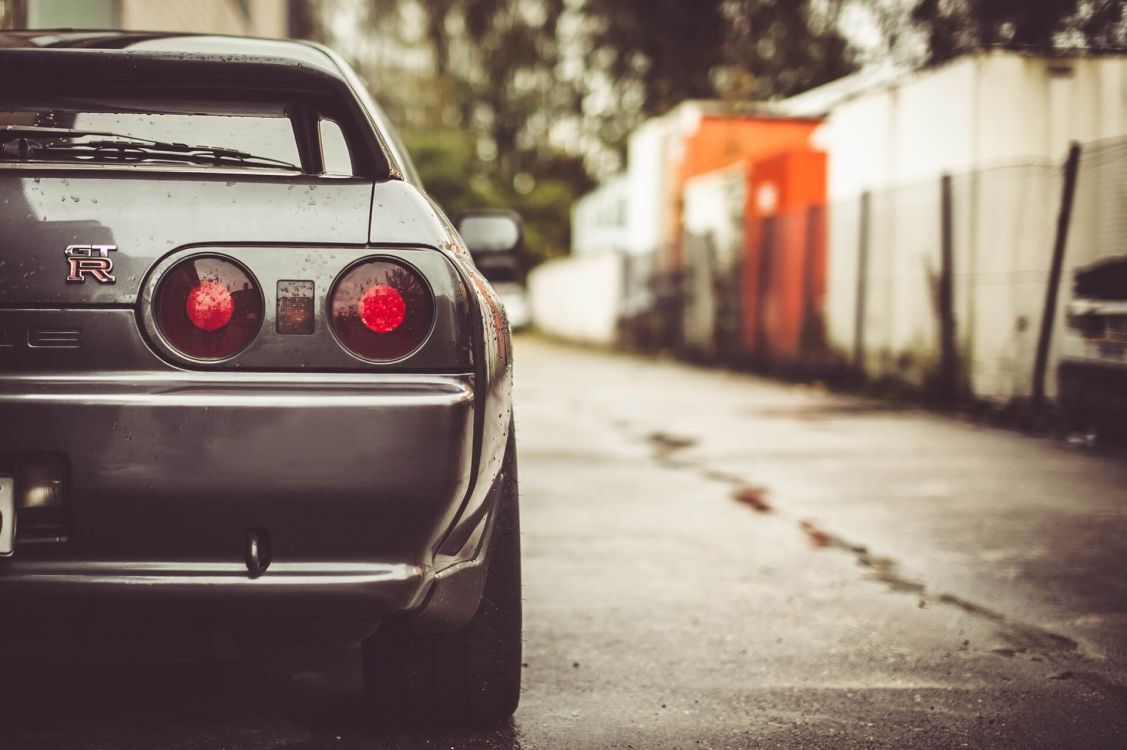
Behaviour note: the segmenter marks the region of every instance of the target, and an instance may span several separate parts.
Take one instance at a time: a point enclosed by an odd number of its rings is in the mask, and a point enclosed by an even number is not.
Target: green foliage
[[[850,45],[839,30],[839,14],[844,5],[840,0],[773,2],[769,0],[739,0],[726,3],[730,25],[726,58],[728,94],[752,100],[791,96],[851,73],[856,67]]]
[[[606,145],[621,149],[626,135],[646,117],[663,113],[685,100],[723,98],[744,102],[791,95],[854,71],[853,49],[839,31],[837,22],[846,0],[582,0],[581,9],[592,27],[586,84],[596,95],[604,85],[616,90],[621,106],[602,110],[593,115],[595,130]]]
[[[581,11],[593,22],[593,58],[604,60],[603,71],[613,83],[637,83],[644,94],[642,108],[645,114],[660,114],[687,99],[710,98],[727,95],[758,99],[792,95],[851,72],[854,68],[851,48],[836,26],[844,0],[663,0],[584,0]]]
[[[449,215],[476,208],[507,208],[519,212],[525,224],[524,264],[530,267],[548,258],[566,253],[570,243],[570,208],[577,196],[590,189],[591,183],[573,158],[557,157],[540,164],[540,177],[530,173],[523,176],[523,183],[531,182],[531,189],[524,192],[516,191],[512,182],[504,179],[493,163],[478,158],[473,137],[462,131],[441,130],[406,133],[407,144],[427,190]]]
[[[642,107],[646,114],[658,114],[690,98],[710,98],[716,95],[711,73],[723,62],[728,28],[724,12],[728,0],[695,0],[689,3],[678,0],[585,0],[582,11],[594,22],[593,45],[600,53],[597,59],[607,60],[604,71],[612,82],[638,82],[644,95]]]
[[[481,166],[476,157],[472,138],[462,131],[424,131],[404,133],[406,144],[428,191],[449,215],[473,208],[504,207],[504,197],[495,182],[482,173]]]
[[[546,146],[547,132],[532,132],[531,114],[552,109],[553,94],[560,86],[553,72],[558,61],[557,25],[564,10],[564,0],[428,0],[420,5],[425,14],[425,37],[433,57],[435,74],[445,88],[460,95],[454,110],[457,125],[488,137],[496,147],[495,167],[508,178],[514,178],[530,160],[535,160]],[[404,0],[372,0],[374,8],[386,8],[402,4]]]
[[[1126,0],[915,0],[910,19],[927,38],[929,62],[938,63],[978,49],[994,46],[1025,48],[1041,54],[1050,54],[1061,50],[1092,51],[1121,50],[1127,41]]]
[[[356,64],[405,137],[429,191],[450,214],[475,207],[508,207],[523,214],[529,264],[569,251],[570,210],[576,199],[592,187],[591,173],[604,175],[616,169],[629,132],[646,117],[664,112],[687,99],[725,97],[758,99],[790,94],[851,71],[850,49],[835,29],[843,0],[457,0],[368,0],[366,22],[352,34],[368,40]],[[341,6],[324,0],[319,28],[329,29],[328,16]],[[425,63],[407,63],[398,51],[424,52]]]
[[[520,213],[525,222],[526,254],[529,267],[549,258],[566,253],[570,247],[570,211],[575,200],[585,191],[577,191],[574,185],[557,179],[546,179],[538,182],[527,195],[517,196],[512,207]]]

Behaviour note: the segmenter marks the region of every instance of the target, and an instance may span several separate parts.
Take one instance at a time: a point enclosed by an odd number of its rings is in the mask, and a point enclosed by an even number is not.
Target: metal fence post
[[[957,392],[958,365],[957,360],[953,290],[954,263],[953,252],[952,177],[948,173],[941,176],[941,261],[937,289],[937,310],[939,318],[940,350],[940,358],[937,387],[939,396],[943,399],[953,399]]]
[[[1036,409],[1045,406],[1045,379],[1052,333],[1057,305],[1058,291],[1069,229],[1081,148],[1078,142],[1073,142],[1070,148],[1064,171],[1064,178],[1051,265],[1045,299],[1035,362],[1032,387],[1032,404]]]
[[[865,342],[864,338],[867,296],[869,255],[871,200],[871,191],[865,191],[861,194],[860,207],[860,218],[854,328],[854,342],[853,361],[855,369],[860,373],[864,374]]]
[[[755,306],[755,356],[760,364],[768,362],[770,358],[770,338],[767,325],[768,296],[771,292],[774,269],[774,256],[778,218],[774,216],[765,216],[760,223],[760,241]]]
[[[821,239],[820,234],[824,207],[813,203],[808,207],[805,218],[802,300],[802,316],[800,330],[800,351],[805,354],[817,349],[822,343],[816,296],[816,268],[818,257],[818,251]]]

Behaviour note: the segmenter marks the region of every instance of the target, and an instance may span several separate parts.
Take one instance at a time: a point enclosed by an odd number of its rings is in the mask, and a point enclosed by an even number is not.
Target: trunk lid
[[[231,174],[211,175],[154,172],[85,174],[78,170],[17,176],[10,173],[0,179],[0,306],[118,306],[135,304],[147,271],[159,259],[176,248],[191,244],[276,243],[282,244],[319,243],[361,244],[367,242],[373,185],[365,179],[325,179]],[[71,245],[111,245],[117,248],[107,254],[113,262],[113,282],[99,282],[95,274],[83,274],[83,283],[67,282],[70,266],[66,252]]]

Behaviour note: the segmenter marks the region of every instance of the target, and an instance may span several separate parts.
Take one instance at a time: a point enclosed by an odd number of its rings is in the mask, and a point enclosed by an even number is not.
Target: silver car
[[[213,651],[267,655],[294,644],[359,641],[372,713],[397,720],[490,723],[509,718],[518,703],[521,660],[520,555],[509,328],[500,299],[477,269],[461,236],[420,185],[408,156],[358,78],[334,52],[312,44],[206,36],[104,32],[8,32],[0,34],[4,100],[0,108],[0,508],[0,628],[47,633],[50,625],[109,622],[116,633],[190,624]],[[78,641],[60,638],[59,654]]]

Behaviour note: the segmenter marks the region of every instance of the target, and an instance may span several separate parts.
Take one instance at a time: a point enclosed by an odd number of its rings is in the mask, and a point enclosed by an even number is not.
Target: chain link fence
[[[623,340],[634,347],[671,349],[693,358],[829,378],[849,374],[871,380],[895,382],[951,399],[972,398],[999,403],[1025,403],[1042,391],[1051,399],[1060,397],[1059,364],[1077,360],[1077,329],[1068,322],[1076,270],[1127,252],[1127,138],[1085,145],[1080,150],[1067,233],[1061,234],[1062,201],[1067,198],[1066,164],[1028,161],[993,166],[761,218],[735,217],[739,231],[698,232],[682,237],[680,269],[663,274],[635,259],[623,276],[636,303],[622,321]],[[739,236],[743,252],[735,254],[717,245],[717,236]],[[1052,277],[1058,244],[1061,252],[1058,277]],[[1053,301],[1047,293],[1052,283],[1060,292]],[[1087,360],[1100,359],[1088,346]]]

